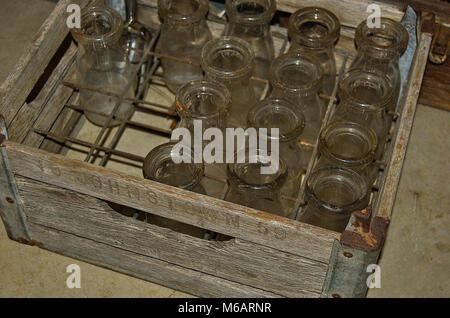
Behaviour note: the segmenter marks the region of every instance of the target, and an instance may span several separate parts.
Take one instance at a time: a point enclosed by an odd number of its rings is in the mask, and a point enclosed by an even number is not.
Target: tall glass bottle
[[[191,191],[202,194],[207,194],[201,183],[204,174],[203,165],[192,163],[181,163],[177,164],[173,162],[172,155],[175,143],[169,142],[156,147],[146,156],[143,165],[143,172],[144,178],[169,185],[175,187]],[[206,232],[202,229],[176,221],[155,215],[149,215],[147,221],[153,224],[180,232],[198,237],[203,238]]]
[[[223,35],[231,36],[235,36],[247,41],[250,45],[255,55],[255,66],[253,74],[260,78],[268,79],[269,73],[270,65],[275,56],[274,43],[270,29],[270,23],[276,11],[276,0],[226,0],[226,12],[229,20]],[[257,96],[261,94],[264,88],[263,84],[254,81],[254,84]]]
[[[319,91],[323,77],[323,73],[318,61],[314,56],[307,54],[296,52],[290,52],[275,59],[271,66],[270,82],[272,86],[272,97],[285,98],[297,107],[303,112],[305,119],[305,127],[301,137],[302,144],[304,145],[304,160],[308,163],[313,147],[316,143],[320,132],[323,117],[325,113],[325,107],[319,96]]]
[[[196,80],[187,83],[180,87],[176,96],[176,109],[181,119],[179,127],[188,128],[192,139],[191,144],[194,148],[197,142],[197,148],[202,147],[202,154],[211,140],[203,140],[204,132],[209,128],[217,128],[223,136],[228,112],[231,102],[231,97],[229,91],[223,84],[208,80]],[[205,163],[205,172],[208,177],[204,181],[208,195],[221,198],[225,184],[226,183],[215,180],[216,179],[226,180],[226,172],[225,155],[216,147],[213,156],[221,157],[220,162],[215,161],[216,158],[204,159],[209,161]],[[223,151],[225,148],[225,138],[222,138],[221,145]],[[208,136],[216,143],[215,136]]]
[[[117,94],[123,92],[131,78],[131,70],[126,50],[120,45],[119,40],[122,34],[123,23],[119,14],[114,10],[107,7],[89,7],[82,11],[81,29],[72,29],[72,35],[77,42],[79,48],[77,56],[77,81],[95,90],[80,89],[80,104],[86,108],[85,115],[93,124],[103,126],[114,109],[118,100],[117,98],[94,91],[99,90]],[[117,109],[114,117],[126,120],[133,110],[133,105],[129,102],[124,101]],[[134,98],[134,85],[131,86],[125,97]],[[112,119],[108,127],[118,125],[121,121]]]
[[[342,167],[353,170],[365,179],[366,183],[370,186],[376,178],[378,173],[378,169],[374,164],[375,157],[378,146],[377,136],[373,130],[369,128],[359,124],[351,122],[338,122],[331,123],[324,128],[321,133],[318,146],[319,158],[315,166],[315,170],[322,167]]]
[[[393,89],[389,76],[374,72],[357,69],[353,69],[342,76],[339,87],[338,93],[340,101],[333,116],[333,121],[348,121],[358,123],[375,131],[378,139],[378,146],[376,158],[379,159],[383,153],[391,123],[391,119],[387,115],[386,111],[393,103]]]
[[[264,137],[259,131],[259,137],[265,139],[269,143],[275,140],[279,143],[279,156],[285,161],[287,168],[287,178],[281,189],[281,194],[285,196],[283,202],[285,213],[289,216],[292,211],[300,189],[302,174],[307,164],[303,159],[302,149],[299,144],[299,140],[305,125],[304,115],[300,109],[286,100],[274,98],[270,98],[257,103],[250,111],[248,117],[249,127],[255,128],[258,132],[260,128],[267,128],[267,133]],[[273,136],[270,132],[272,128],[278,128],[279,132],[278,136]],[[268,150],[272,147],[268,144]]]
[[[352,212],[363,209],[368,205],[368,197],[367,185],[363,178],[353,171],[345,168],[333,167],[325,167],[314,171],[310,176],[306,184],[306,197],[307,205],[299,218],[300,221],[338,232],[344,231]]]
[[[334,51],[334,45],[338,39],[340,34],[340,23],[337,17],[331,12],[323,8],[311,7],[306,7],[297,11],[290,16],[288,31],[291,38],[291,44],[290,51],[298,51],[314,55],[319,61],[324,73],[324,78],[321,89],[324,94],[331,95],[336,83],[336,65]]]
[[[388,18],[381,18],[380,23],[380,28],[372,27],[369,28],[365,20],[358,26],[355,35],[355,41],[358,53],[355,59],[351,65],[351,69],[356,68],[361,68],[366,70],[377,71],[387,75],[392,83],[393,89],[393,104],[389,106],[389,110],[395,110],[400,90],[401,82],[399,67],[399,58],[406,49],[409,40],[409,36],[407,31],[402,24]]]
[[[158,0],[158,9],[162,24],[161,33],[158,45],[159,51],[163,54],[200,63],[201,51],[206,42],[213,38],[206,22],[206,17],[209,7],[209,0]],[[180,62],[168,59],[162,58],[161,62],[164,72],[164,77],[170,90],[175,93],[179,87],[188,81],[202,78],[203,74],[200,66]]]
[[[203,49],[202,56],[202,66],[207,79],[219,82],[225,85],[231,94],[232,102],[229,112],[228,121],[228,126],[241,127],[245,127],[247,116],[249,110],[257,100],[255,94],[254,89],[250,82],[254,66],[254,55],[250,46],[247,42],[235,37],[227,36],[209,41]]]
[[[226,201],[232,202],[285,217],[285,213],[281,201],[280,189],[285,181],[287,173],[286,165],[282,159],[280,159],[278,169],[269,174],[261,174],[261,168],[267,165],[268,158],[260,154],[258,148],[258,155],[249,155],[247,163],[237,163],[228,165],[228,182],[229,186],[225,198]]]

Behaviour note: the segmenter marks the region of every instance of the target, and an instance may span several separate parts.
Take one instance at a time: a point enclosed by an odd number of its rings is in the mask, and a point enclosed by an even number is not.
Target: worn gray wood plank
[[[416,53],[411,66],[411,71],[410,81],[407,86],[405,94],[406,98],[403,107],[396,134],[393,141],[395,146],[391,148],[389,155],[387,157],[389,161],[387,171],[384,175],[380,183],[382,185],[378,199],[375,206],[375,211],[377,211],[377,215],[386,219],[390,219],[396,196],[398,186],[409,140],[422,81],[428,59],[428,55],[432,39],[432,35],[428,33],[422,33],[420,41],[417,46]]]
[[[24,104],[26,99],[61,43],[69,31],[66,24],[67,15],[66,11],[68,4],[78,4],[82,7],[86,6],[91,0],[60,0],[54,10],[37,32],[35,39],[26,52],[19,60],[14,69],[0,86],[0,112],[5,118],[7,128],[20,109]]]
[[[325,264],[238,239],[221,242],[204,240],[153,225],[124,216],[115,211],[105,202],[95,198],[24,178],[18,177],[17,182],[25,207],[29,211],[28,220],[36,224],[57,229],[72,234],[140,254],[153,257],[175,264],[229,280],[263,289],[289,297],[302,297],[321,292],[328,268]]]
[[[146,280],[175,289],[202,297],[231,297],[240,298],[281,297],[276,294],[232,282],[199,272],[191,270],[159,260],[123,250],[57,230],[30,223],[29,227],[32,234],[42,248],[96,265],[127,274],[134,277]]]
[[[73,62],[76,52],[76,48],[73,44],[59,63],[35,100],[29,104],[25,103],[20,110],[8,128],[11,140],[37,147],[43,137],[29,130],[33,127],[44,130],[48,130],[51,126],[69,98],[73,91],[73,89],[67,87],[59,84],[62,79],[68,71],[68,64],[74,66]],[[74,67],[70,68],[73,74]]]
[[[240,238],[328,264],[334,239],[339,239],[340,234],[285,218],[252,209],[220,200],[129,175],[116,171],[96,166],[8,141],[5,144],[14,174],[26,177],[130,207],[231,236]]]

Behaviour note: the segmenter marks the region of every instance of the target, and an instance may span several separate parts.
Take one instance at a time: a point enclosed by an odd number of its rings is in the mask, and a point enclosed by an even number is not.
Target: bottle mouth
[[[180,117],[188,117],[202,119],[209,118],[222,115],[222,114],[226,113],[231,103],[231,96],[227,88],[223,84],[208,80],[209,81],[201,80],[195,80],[187,83],[180,87],[177,93],[175,102],[176,104],[176,109]]]
[[[280,157],[278,167],[271,172],[273,173],[263,174],[261,172],[262,167],[269,167],[271,158],[267,155],[263,155],[260,149],[256,149],[256,154],[250,154],[246,148],[246,150],[248,160],[244,163],[240,163],[228,164],[227,167],[228,181],[233,184],[242,189],[259,190],[273,190],[283,185],[287,175],[287,170],[286,163]]]
[[[280,56],[273,61],[270,70],[270,79],[272,86],[298,94],[314,91],[318,91],[322,83],[323,77],[323,71],[317,58],[307,53],[294,52],[290,52]]]
[[[370,163],[374,160],[376,151],[378,146],[377,136],[373,130],[356,123],[350,122],[332,122],[321,132],[319,139],[319,150],[320,154],[333,161],[350,166],[356,166]]]
[[[158,11],[160,16],[164,23],[184,23],[188,24],[195,23],[205,18],[206,15],[209,9],[209,0],[158,0]]]
[[[225,6],[227,15],[230,21],[239,23],[244,24],[253,25],[268,24],[272,19],[276,11],[276,0],[227,0]]]
[[[81,24],[80,28],[76,28],[71,30],[72,35],[76,41],[84,43],[88,42],[101,43],[109,42],[118,40],[122,33],[123,22],[119,14],[114,10],[108,7],[102,7],[94,6],[92,7],[88,7],[82,11],[81,18]]]
[[[324,8],[312,7],[305,7],[292,14],[289,20],[288,32],[293,42],[309,47],[317,48],[334,44],[340,36],[340,24],[338,19],[335,14]]]
[[[204,174],[204,169],[201,164],[189,163],[180,163],[178,164],[173,161],[172,155],[177,155],[174,150],[175,142],[170,142],[156,147],[151,151],[148,154],[144,160],[143,167],[143,172],[144,178],[179,188],[191,190],[200,182]]]
[[[364,208],[368,200],[368,188],[366,183],[360,175],[353,171],[345,168],[333,167],[326,167],[313,172],[306,183],[307,203],[325,209],[329,212],[339,214],[349,214],[357,210]]]
[[[256,129],[263,128],[267,128],[267,136],[262,136],[271,139],[277,139],[283,142],[293,140],[299,137],[303,131],[305,126],[305,118],[300,108],[285,100],[276,98],[269,98],[258,103],[250,110],[248,115],[249,127],[252,127]],[[279,128],[279,136],[273,136],[271,133],[271,128]],[[262,135],[260,131],[258,135]]]
[[[225,36],[220,38],[211,40],[207,42],[202,51],[202,68],[208,75],[212,75],[216,77],[229,79],[238,78],[246,76],[251,76],[254,66],[254,54],[250,46],[247,42],[232,36]]]
[[[409,34],[402,24],[388,18],[380,18],[380,27],[369,27],[366,21],[361,22],[356,29],[355,38],[356,47],[362,50],[366,50],[369,54],[376,55],[381,58],[385,58],[398,57],[402,55],[406,49],[409,39]]]
[[[345,73],[342,77],[339,83],[339,91],[338,93],[341,99],[341,103],[346,103],[351,106],[362,108],[367,111],[374,111],[376,112],[383,111],[393,103],[393,88],[392,83],[388,76],[376,71],[372,71],[360,69],[354,69]]]

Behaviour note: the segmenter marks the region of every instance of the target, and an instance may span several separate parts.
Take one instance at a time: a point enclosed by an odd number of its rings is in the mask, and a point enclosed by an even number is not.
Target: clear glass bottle
[[[229,186],[224,200],[252,208],[278,215],[285,216],[285,212],[281,200],[280,190],[284,183],[287,175],[286,165],[282,159],[279,160],[279,165],[277,170],[270,174],[261,174],[261,167],[266,166],[268,158],[264,156],[260,155],[259,148],[256,156],[249,154],[247,163],[237,163],[228,165],[228,182]]]
[[[400,90],[401,82],[399,67],[399,59],[406,49],[409,40],[409,36],[407,31],[402,24],[388,18],[381,18],[380,23],[380,28],[372,27],[369,28],[365,20],[356,28],[355,41],[358,53],[350,68],[362,68],[366,70],[377,71],[387,75],[392,83],[393,89],[393,103],[388,109],[395,110]]]
[[[319,135],[322,124],[322,120],[325,113],[325,106],[319,95],[319,91],[323,76],[322,70],[317,59],[313,55],[296,52],[290,52],[275,59],[271,66],[270,82],[272,86],[272,92],[271,96],[286,99],[298,107],[303,112],[305,119],[305,127],[301,137],[301,141],[304,148],[304,161],[308,162],[311,155],[313,147],[316,143]]]
[[[158,9],[162,24],[160,38],[158,44],[158,50],[163,54],[200,63],[201,49],[213,37],[206,22],[206,17],[209,7],[209,0],[158,0]],[[180,86],[191,80],[200,79],[204,76],[200,66],[180,62],[168,59],[162,58],[161,62],[164,72],[164,77],[170,90],[175,93]]]
[[[250,45],[255,55],[255,61],[254,76],[265,79],[269,79],[269,73],[270,65],[275,56],[274,43],[270,29],[270,23],[276,11],[276,0],[226,0],[226,11],[228,18],[228,23],[224,31],[224,35],[229,36],[235,36],[247,41]],[[264,84],[257,82],[253,82],[257,96],[261,95],[264,88]]]
[[[204,175],[203,165],[192,163],[183,163],[175,164],[172,158],[172,154],[175,143],[170,142],[158,146],[148,153],[143,164],[143,172],[144,178],[186,190],[202,194],[207,194],[201,183]],[[207,233],[204,229],[198,228],[190,225],[155,215],[151,215],[147,214],[147,222],[154,224],[161,227],[169,228],[175,231],[201,238]]]
[[[298,51],[314,55],[319,61],[324,73],[324,79],[320,91],[329,96],[331,95],[336,83],[336,64],[334,52],[334,45],[338,39],[340,34],[340,23],[337,17],[331,12],[323,8],[311,7],[305,7],[297,11],[290,17],[288,30],[291,41],[290,51]]]
[[[202,54],[202,66],[207,79],[219,82],[225,85],[231,94],[232,102],[229,111],[227,126],[231,127],[245,127],[248,111],[257,101],[253,87],[250,82],[254,66],[254,55],[250,46],[247,42],[235,37],[227,36],[212,40],[205,45]]]
[[[387,114],[387,110],[393,102],[393,89],[389,77],[380,73],[357,69],[353,69],[343,75],[340,81],[338,95],[340,99],[332,119],[334,121],[348,121],[358,123],[375,131],[378,139],[378,148],[376,158],[379,159],[383,153],[391,123],[391,119]]]
[[[306,184],[306,197],[307,205],[299,218],[300,221],[338,232],[344,231],[352,212],[363,209],[367,206],[369,197],[367,189],[367,185],[363,178],[353,171],[345,168],[337,167],[326,167],[314,171],[310,176]]]
[[[194,120],[201,124],[201,136],[196,136],[201,139],[207,128],[218,128],[224,137],[224,130],[226,126],[227,113],[231,103],[231,97],[229,91],[223,84],[207,80],[197,80],[186,83],[180,88],[176,96],[176,109],[181,119],[179,126],[189,129],[192,138],[191,145],[195,144],[195,131]],[[222,157],[221,162],[213,162],[205,163],[205,173],[208,177],[203,181],[207,190],[207,194],[214,197],[221,198],[226,183],[216,180],[226,180],[226,173],[225,154],[219,152],[217,148],[214,154]],[[206,140],[202,142],[202,152],[206,145],[212,141]],[[225,138],[223,138],[222,149],[225,149]]]
[[[319,158],[315,166],[315,170],[322,167],[342,167],[353,170],[363,177],[368,185],[372,185],[378,174],[378,169],[374,164],[375,157],[378,146],[378,142],[376,134],[372,129],[356,123],[350,122],[341,122],[332,122],[323,129],[320,135],[318,147],[319,154]]]
[[[80,89],[80,104],[87,109],[85,115],[89,121],[99,126],[103,126],[114,109],[118,100],[117,98],[100,93],[96,90],[117,94],[121,94],[131,79],[131,69],[126,50],[120,45],[119,40],[122,34],[123,23],[119,14],[113,9],[106,7],[88,7],[82,11],[81,28],[70,30],[78,45],[77,64],[77,81],[95,90]],[[133,110],[133,104],[124,100],[115,113],[115,118],[127,119]],[[123,96],[134,98],[134,87],[130,84],[130,90]],[[118,125],[121,121],[112,119],[108,127]]]
[[[267,136],[263,136],[259,132],[259,138],[263,137],[269,142],[268,149],[271,149],[270,142],[275,139],[279,142],[279,156],[285,161],[287,168],[287,178],[281,190],[281,194],[286,197],[283,201],[284,209],[287,215],[290,215],[297,199],[299,193],[301,182],[301,178],[307,164],[303,159],[302,149],[299,144],[299,140],[305,125],[305,119],[301,110],[297,107],[286,100],[274,98],[270,98],[257,103],[250,111],[248,117],[249,126],[256,129],[267,128]],[[278,136],[273,136],[269,133],[271,128],[278,128],[279,132]]]

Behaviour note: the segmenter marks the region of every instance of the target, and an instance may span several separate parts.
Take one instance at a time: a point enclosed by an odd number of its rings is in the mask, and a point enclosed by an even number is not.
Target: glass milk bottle
[[[162,24],[160,38],[158,44],[158,50],[163,54],[182,59],[186,59],[200,64],[200,59],[202,48],[212,37],[211,33],[206,22],[206,17],[209,7],[209,1],[205,0],[158,0],[158,9]],[[180,86],[191,80],[200,79],[204,76],[200,66],[162,58],[161,62],[168,88],[175,94]]]
[[[355,41],[358,53],[350,68],[360,68],[371,71],[378,71],[382,74],[387,75],[392,83],[393,89],[393,103],[389,106],[389,110],[395,110],[399,94],[401,83],[399,64],[399,58],[406,49],[409,40],[409,36],[407,31],[402,24],[388,18],[381,18],[380,24],[380,28],[372,27],[369,28],[366,21],[363,21],[357,28],[355,35]]]
[[[85,117],[95,125],[104,126],[115,108],[118,101],[116,97],[103,94],[98,91],[116,94],[122,94],[131,79],[131,69],[126,50],[119,43],[122,33],[123,22],[119,14],[115,11],[107,7],[88,7],[82,11],[81,28],[71,30],[72,34],[78,45],[78,51],[76,63],[77,82],[91,89],[80,88],[80,103],[85,109]],[[123,100],[115,113],[115,117],[123,120],[127,120],[133,110],[132,103]],[[124,98],[134,98],[134,85],[130,85],[129,91],[124,94]],[[114,118],[108,126],[115,126],[121,122]]]
[[[270,29],[270,23],[276,11],[276,0],[226,0],[226,11],[228,18],[228,23],[225,28],[224,35],[231,36],[235,36],[247,41],[250,45],[255,55],[255,66],[253,75],[260,78],[268,79],[269,73],[270,65],[275,56],[274,43]],[[257,82],[253,82],[257,96],[260,96],[264,88],[264,84]]]
[[[232,101],[228,116],[228,123],[229,127],[245,127],[248,112],[253,105],[257,101],[253,87],[250,82],[254,66],[254,55],[250,45],[246,42],[236,37],[227,36],[212,40],[205,45],[202,54],[202,66],[207,79],[219,82],[225,85],[230,92]]]
[[[313,7],[307,7],[297,11],[291,15],[288,29],[291,40],[291,44],[290,51],[298,51],[314,55],[319,61],[324,73],[323,85],[321,88],[321,92],[329,96],[331,95],[336,83],[336,65],[334,51],[334,46],[340,35],[340,24],[338,19],[333,13],[326,9]]]

